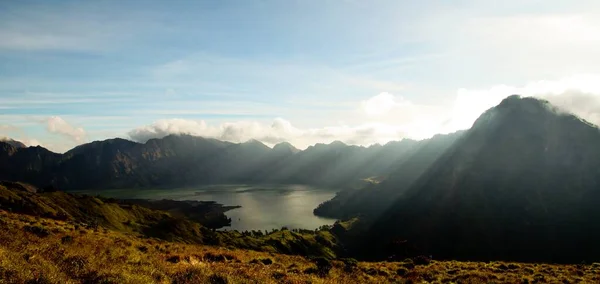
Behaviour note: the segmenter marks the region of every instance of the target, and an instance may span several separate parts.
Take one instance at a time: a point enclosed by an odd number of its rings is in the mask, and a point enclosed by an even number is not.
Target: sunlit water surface
[[[191,188],[148,190],[118,190],[86,191],[80,193],[93,194],[99,194],[103,196],[118,198],[164,199],[183,200],[213,201],[225,205],[238,205],[243,207],[224,213],[232,219],[231,227],[223,228],[229,230],[269,230],[284,227],[293,228],[314,229],[320,226],[333,224],[336,220],[318,217],[313,215],[313,209],[323,202],[332,198],[335,194],[334,190],[325,189],[302,185],[216,185]]]

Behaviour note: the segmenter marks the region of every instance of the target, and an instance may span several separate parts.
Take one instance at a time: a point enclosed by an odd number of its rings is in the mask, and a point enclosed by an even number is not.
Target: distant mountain
[[[14,140],[9,138],[0,138],[0,142],[3,142],[12,146],[16,148],[26,148],[27,146],[21,142],[19,141]]]
[[[273,148],[273,150],[279,153],[286,154],[294,154],[299,152],[300,150],[296,148],[291,144],[287,142],[283,142],[276,144]]]
[[[270,148],[258,141],[252,140],[239,144],[188,135],[172,135],[159,139],[152,139],[143,144],[121,139],[110,139],[81,145],[63,154],[55,154],[41,147],[20,148],[0,141],[0,179],[28,182],[41,187],[51,185],[66,190],[86,189],[179,187],[207,184],[230,183],[295,183],[310,184],[331,187],[343,187],[355,184],[366,178],[377,176],[387,176],[395,163],[401,160],[420,142],[409,140],[398,142],[391,142],[383,146],[369,147],[350,146],[338,141],[328,144],[318,144],[302,151],[297,149],[288,143],[281,143]]]
[[[565,262],[600,261],[600,172],[600,129],[574,116],[555,109],[548,102],[536,99],[511,96],[483,114],[467,132],[463,135],[432,164],[426,168],[423,174],[379,216],[369,230],[363,243],[363,253],[374,256],[419,253],[431,254],[436,258],[445,258],[479,260],[504,259],[524,261]]]
[[[391,142],[385,145],[375,148],[376,154],[367,159],[360,161],[352,161],[360,167],[372,167],[372,176],[377,176],[376,173],[384,171],[378,167],[384,166],[388,168],[384,177],[380,177],[373,179],[367,179],[363,185],[356,188],[351,188],[340,192],[331,200],[325,202],[314,210],[315,214],[322,216],[343,219],[359,216],[370,218],[376,218],[392,205],[392,203],[403,195],[423,173],[431,167],[443,153],[453,145],[455,141],[461,137],[464,132],[460,131],[446,135],[437,135],[429,139],[421,141],[405,140],[397,142]],[[396,157],[394,160],[389,157]]]

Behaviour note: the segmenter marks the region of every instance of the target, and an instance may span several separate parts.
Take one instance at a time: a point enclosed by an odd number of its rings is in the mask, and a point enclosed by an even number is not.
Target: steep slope
[[[61,162],[56,169],[56,176],[62,179],[57,185],[62,187],[75,188],[79,188],[87,185],[118,184],[135,170],[136,166],[135,162],[128,153],[139,144],[123,139],[112,139],[103,141],[97,141],[79,146],[65,153],[62,157]]]
[[[432,254],[439,258],[475,259],[479,260],[502,259],[533,261],[574,262],[600,260],[600,245],[597,241],[600,235],[600,168],[600,129],[572,115],[561,112],[542,100],[512,96],[483,114],[468,132],[439,158],[430,168],[375,224],[370,231],[367,243],[391,245],[371,250],[381,254],[400,254],[414,252]]]
[[[8,180],[25,181],[36,184],[46,185],[55,182],[55,175],[53,175],[52,170],[60,161],[62,155],[51,152],[40,146],[24,148],[18,148],[4,142],[0,142],[0,179]]]
[[[383,173],[384,176],[376,179],[369,179],[362,187],[354,188],[348,188],[340,192],[331,200],[325,202],[314,210],[316,215],[344,219],[359,216],[370,219],[376,218],[391,206],[424,172],[461,136],[463,132],[457,132],[446,135],[437,135],[429,139],[421,141],[404,140],[399,142],[391,142],[382,147],[379,151],[369,159],[357,162],[360,167],[376,167],[387,166],[387,169],[372,169],[372,174]]]

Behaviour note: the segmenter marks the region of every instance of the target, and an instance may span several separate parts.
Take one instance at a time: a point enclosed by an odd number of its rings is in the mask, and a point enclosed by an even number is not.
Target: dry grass
[[[410,262],[355,262],[351,260],[339,261],[312,261],[303,257],[261,252],[168,242],[156,239],[143,238],[130,234],[99,228],[95,230],[78,227],[74,223],[11,213],[0,210],[0,283],[391,283],[600,283],[600,264],[580,265],[565,265],[463,262],[451,261],[442,262],[434,261],[426,265],[415,265]],[[316,263],[327,268],[319,270]],[[324,272],[330,267],[329,273]]]

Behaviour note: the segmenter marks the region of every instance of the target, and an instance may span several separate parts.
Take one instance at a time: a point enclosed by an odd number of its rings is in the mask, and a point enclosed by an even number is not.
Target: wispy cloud
[[[245,94],[258,96],[249,90],[255,90],[269,97],[292,97],[300,94],[305,97],[321,97],[325,94],[337,97],[352,95],[362,91],[399,91],[405,89],[405,85],[396,81],[376,79],[367,75],[357,74],[346,71],[342,68],[335,68],[325,65],[308,61],[273,60],[265,61],[225,57],[212,54],[199,54],[179,59],[156,66],[149,70],[150,74],[158,81],[167,83],[190,82],[204,86],[209,83],[214,86],[226,86],[230,90],[238,91],[241,96]],[[224,82],[235,77],[235,84]]]
[[[446,3],[383,1],[374,6],[354,0],[342,5],[320,1],[300,1],[274,5],[269,1],[262,4],[218,2],[208,10],[203,2],[180,3],[176,5],[155,1],[144,3],[107,1],[99,3],[81,1],[53,3],[0,2],[0,118],[4,124],[19,127],[18,137],[34,137],[50,148],[59,149],[85,141],[127,135],[127,130],[138,129],[140,138],[188,131],[233,140],[260,138],[266,141],[290,140],[299,146],[336,139],[351,143],[366,144],[404,137],[424,138],[435,133],[468,128],[481,112],[513,93],[543,97],[598,124],[597,77],[572,74],[600,74],[600,36],[600,3],[587,0],[537,2],[509,0],[491,5],[485,1],[466,0]],[[48,119],[55,116],[63,120],[54,119],[53,132],[49,132]],[[275,123],[275,117],[282,117],[287,123]],[[222,18],[238,20],[222,25]]]
[[[57,116],[54,116],[47,119],[47,128],[50,133],[56,133],[64,136],[74,141],[75,142],[80,143],[85,142],[86,134],[85,130],[81,127],[76,127],[70,124],[62,118]]]
[[[129,35],[132,30],[138,29],[136,22],[131,20],[137,18],[142,26],[146,21],[145,17],[137,17],[136,13],[131,14],[103,5],[89,5],[82,3],[75,5],[68,3],[54,3],[50,5],[40,5],[23,3],[23,5],[4,5],[0,20],[0,49],[20,51],[55,51],[98,52],[112,49],[116,46],[122,45],[130,39]],[[107,8],[113,9],[110,14],[105,13]],[[151,25],[152,21],[146,24]]]

